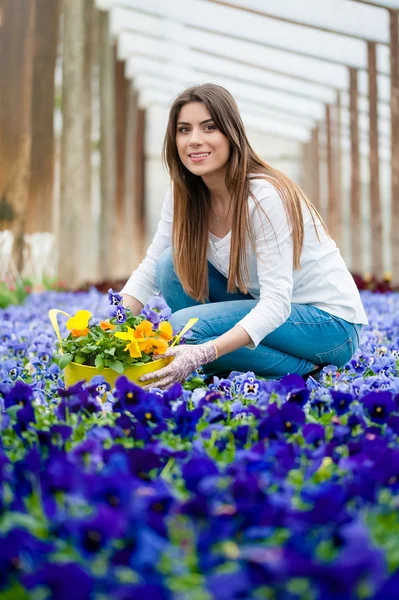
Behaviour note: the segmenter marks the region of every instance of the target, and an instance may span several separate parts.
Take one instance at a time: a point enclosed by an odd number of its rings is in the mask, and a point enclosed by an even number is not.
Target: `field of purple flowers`
[[[107,297],[94,290],[79,294],[50,292],[30,296],[24,306],[9,306],[0,313],[0,600],[109,600],[352,600],[356,599],[397,600],[399,596],[399,294],[362,294],[371,325],[363,330],[361,348],[343,370],[326,366],[318,382],[290,375],[279,381],[257,380],[253,373],[235,373],[206,387],[201,373],[167,391],[145,392],[121,376],[113,392],[99,375],[89,386],[79,384],[65,391],[61,370],[53,361],[56,340],[46,312],[55,307],[72,313],[85,308],[103,318]]]

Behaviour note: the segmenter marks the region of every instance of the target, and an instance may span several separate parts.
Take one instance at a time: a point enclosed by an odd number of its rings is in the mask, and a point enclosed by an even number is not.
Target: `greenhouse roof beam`
[[[399,1],[397,0],[350,0],[356,2],[373,7],[384,8],[388,10],[393,9],[399,10]]]
[[[220,6],[204,0],[175,0],[174,5],[162,3],[156,0],[146,0],[146,11],[172,20],[178,20],[185,25],[195,29],[213,31],[220,36],[248,42],[265,47],[284,49],[305,57],[313,57],[328,63],[367,70],[367,58],[366,41],[356,39],[326,32],[313,30],[303,26],[286,23],[265,17],[259,17],[248,13],[234,14],[240,12],[228,7]],[[379,46],[378,71],[385,74],[389,75],[389,47]],[[142,8],[140,0],[119,0],[118,5],[133,9],[138,9]],[[244,30],[252,33],[247,36],[241,35]]]
[[[218,35],[213,32],[205,31],[200,32],[193,29],[186,31],[184,41],[187,46],[201,53],[205,56],[213,56],[219,59],[239,64],[246,69],[250,68],[270,72],[274,71],[275,75],[292,77],[299,81],[303,78],[297,74],[303,72],[308,74],[304,79],[304,83],[348,91],[348,71],[346,67],[334,64],[327,69],[324,63],[316,58],[301,57],[283,49],[261,49],[250,42],[237,42],[226,38],[225,44],[221,45]],[[137,32],[141,35],[156,39],[167,38],[168,32],[165,27],[165,21],[159,17],[151,16],[134,10],[135,18],[130,26],[127,14],[131,12],[119,7],[112,11],[112,25],[115,35]],[[379,101],[390,102],[390,83],[388,75],[378,75]],[[368,96],[368,83],[366,71],[360,71],[359,77],[360,96]],[[185,56],[179,56],[178,61],[185,61]]]
[[[178,66],[191,72],[186,64],[195,65],[205,62],[202,56],[195,51],[186,50],[185,64],[171,64],[163,62],[167,54],[166,41],[160,38],[150,38],[142,32],[138,32],[134,35],[124,32],[120,38],[120,45],[119,50],[122,58],[127,59],[132,56],[141,56],[153,65],[152,70],[158,69],[164,72],[168,72],[168,77],[179,76]],[[314,109],[316,102],[323,104],[334,102],[333,94],[317,98],[301,98],[295,94],[299,101],[299,106],[311,105],[310,109],[302,109],[302,113],[314,115],[314,110],[319,113],[320,109]],[[269,93],[269,103],[278,96],[278,103],[283,99],[283,104],[288,111],[292,103],[289,99],[295,92],[289,89],[281,90],[269,85],[267,89]],[[259,81],[245,82],[240,81],[240,88],[245,89],[248,85],[255,94],[262,93],[266,86],[260,86]],[[385,128],[385,121],[389,122],[389,104],[380,105],[380,112],[381,129]],[[191,76],[186,73],[186,77],[176,82],[179,86],[191,85],[200,82],[197,80],[193,82]],[[368,114],[368,99],[363,97],[358,100],[363,114]],[[217,77],[220,83],[224,77],[218,73],[214,73],[207,69],[207,78]],[[349,108],[349,95],[346,91],[343,97],[343,104],[344,108]],[[134,75],[134,69],[128,61],[128,68],[130,76]],[[234,79],[230,78],[227,85],[234,84]],[[188,83],[187,77],[190,77],[190,83]]]
[[[255,15],[272,19],[321,31],[364,41],[365,39],[389,46],[389,25],[388,16],[384,7],[370,6],[364,6],[363,15],[357,14],[357,20],[352,20],[343,26],[340,15],[346,11],[348,15],[355,12],[359,13],[359,8],[352,4],[351,0],[324,0],[323,4],[316,0],[309,0],[305,3],[298,4],[297,0],[284,0],[284,2],[272,2],[267,4],[267,10],[261,10],[254,8],[260,4],[255,0],[206,0],[212,3],[251,13]],[[335,16],[335,27],[330,26],[333,21]],[[366,25],[370,25],[369,30]]]

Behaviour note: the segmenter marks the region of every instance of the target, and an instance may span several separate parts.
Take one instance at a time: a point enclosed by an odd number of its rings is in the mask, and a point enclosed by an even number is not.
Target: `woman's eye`
[[[178,130],[179,133],[185,133],[190,129],[187,127],[181,126],[183,127],[179,127]],[[216,126],[214,125],[206,125],[205,128],[205,130],[211,130],[209,131],[216,130]]]

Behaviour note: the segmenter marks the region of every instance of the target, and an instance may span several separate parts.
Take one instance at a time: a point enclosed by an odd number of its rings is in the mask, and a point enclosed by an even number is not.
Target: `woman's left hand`
[[[141,382],[151,381],[151,384],[143,386],[143,389],[150,389],[156,387],[164,390],[170,388],[175,382],[182,382],[194,371],[199,367],[207,364],[213,361],[217,358],[217,351],[214,342],[210,341],[203,344],[193,345],[186,344],[168,349],[166,353],[157,357],[160,358],[167,358],[173,356],[173,361],[167,366],[159,370],[142,376],[138,379]]]

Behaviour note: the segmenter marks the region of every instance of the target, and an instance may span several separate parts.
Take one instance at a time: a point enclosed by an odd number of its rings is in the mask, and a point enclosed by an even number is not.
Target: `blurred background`
[[[399,0],[222,0],[0,0],[0,283],[2,290],[55,288],[82,289],[94,283],[104,288],[124,282],[142,258],[155,231],[169,178],[161,163],[161,149],[170,105],[177,94],[190,85],[212,82],[225,86],[237,100],[253,148],[266,161],[290,175],[302,188],[320,211],[359,285],[399,285],[399,61],[398,22]]]

